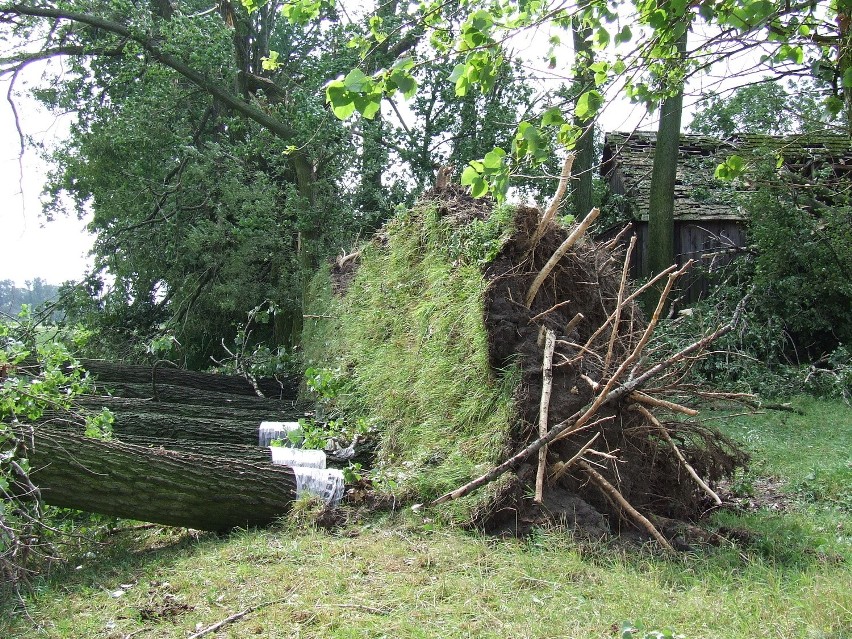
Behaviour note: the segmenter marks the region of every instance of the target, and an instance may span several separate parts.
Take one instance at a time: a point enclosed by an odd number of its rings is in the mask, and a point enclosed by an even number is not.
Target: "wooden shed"
[[[693,258],[701,265],[686,278],[683,290],[684,302],[691,303],[706,295],[712,280],[707,274],[728,264],[735,256],[733,249],[746,247],[746,213],[740,205],[740,194],[751,189],[751,183],[746,180],[722,181],[714,177],[716,167],[734,154],[751,160],[758,151],[778,154],[783,160],[783,170],[798,180],[814,180],[818,172],[827,165],[835,169],[831,174],[838,180],[848,180],[852,169],[852,144],[847,136],[791,136],[779,137],[745,134],[722,140],[706,136],[683,134],[681,138],[676,181],[674,217],[675,233],[674,243],[676,258],[680,265]],[[631,272],[636,278],[647,275],[647,249],[649,193],[656,140],[656,131],[609,132],[605,137],[601,173],[608,185],[607,206],[617,211],[621,219],[632,220],[638,239]],[[611,236],[623,225],[604,233]]]

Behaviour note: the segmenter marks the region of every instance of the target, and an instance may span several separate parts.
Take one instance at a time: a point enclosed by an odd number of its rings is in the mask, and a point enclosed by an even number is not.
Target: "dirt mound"
[[[534,279],[567,237],[566,229],[554,223],[532,244],[541,216],[539,209],[521,207],[517,212],[514,235],[484,273],[489,283],[485,303],[485,320],[489,335],[489,357],[495,370],[517,365],[523,373],[518,393],[519,420],[514,447],[518,449],[536,437],[543,383],[544,334],[549,328],[556,335],[548,422],[553,425],[565,421],[593,402],[601,387],[637,346],[648,323],[634,300],[622,304],[617,327],[607,323],[626,294],[621,285],[623,257],[608,246],[586,240],[567,251],[541,286],[529,308],[524,302]],[[622,400],[606,405],[595,415],[600,427],[579,431],[551,444],[546,455],[550,478],[563,462],[572,459],[595,434],[600,433],[593,451],[584,456],[588,463],[635,508],[649,514],[681,519],[697,517],[708,505],[709,496],[701,490],[656,424],[634,406],[635,402],[627,393]],[[617,524],[624,509],[578,464],[567,469],[554,481],[546,482],[543,504],[535,508],[527,497],[535,474],[533,458],[516,468],[516,480],[506,492],[502,506],[484,513],[480,523],[488,529],[539,521],[543,512],[571,520],[595,535],[601,524],[574,503],[564,507],[565,498],[553,495],[571,495]],[[663,426],[696,474],[712,482],[721,479],[746,460],[743,454],[723,435],[692,423],[668,422]]]

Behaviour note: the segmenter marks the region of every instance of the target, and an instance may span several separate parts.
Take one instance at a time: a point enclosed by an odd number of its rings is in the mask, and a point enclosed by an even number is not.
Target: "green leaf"
[[[633,38],[632,32],[629,26],[625,24],[615,37],[615,43],[616,45],[628,42]]]
[[[481,197],[487,194],[488,190],[488,186],[484,179],[480,178],[476,179],[471,186],[471,195],[476,198]]]
[[[582,120],[587,120],[593,118],[597,113],[603,104],[603,96],[598,90],[593,90],[582,94],[578,100],[575,109],[575,115]]]
[[[372,93],[374,94],[355,96],[354,101],[355,108],[361,113],[363,117],[369,120],[373,119],[379,111],[381,106],[381,94]]]
[[[366,85],[370,84],[372,81],[364,72],[357,68],[351,70],[344,79],[343,84],[347,90],[358,93],[363,91]]]
[[[467,165],[461,175],[461,184],[464,186],[471,186],[475,181],[481,179],[480,174],[472,165]]]
[[[501,148],[498,147],[487,153],[483,159],[483,166],[486,171],[493,171],[500,170],[503,166],[505,160],[506,152]]]
[[[326,91],[327,102],[331,105],[334,115],[339,119],[344,120],[351,116],[355,111],[354,94],[347,90],[343,82],[339,80],[331,81],[327,86]]]
[[[278,61],[279,57],[279,52],[271,49],[268,57],[261,57],[262,69],[269,71],[274,71],[278,69],[281,65]]]
[[[842,81],[842,88],[852,88],[852,66],[844,70]]]
[[[449,82],[457,82],[460,78],[464,76],[467,66],[466,64],[460,63],[454,66],[454,68],[451,74],[448,79]]]
[[[541,125],[544,126],[559,126],[565,123],[565,120],[560,109],[556,107],[552,107],[547,109],[542,116]]]

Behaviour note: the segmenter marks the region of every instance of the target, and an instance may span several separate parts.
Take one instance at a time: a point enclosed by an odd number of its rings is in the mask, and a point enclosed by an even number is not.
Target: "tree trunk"
[[[116,413],[112,431],[121,439],[126,435],[173,438],[205,442],[216,442],[249,445],[257,445],[259,421],[236,421],[196,418],[178,418],[150,413]],[[285,421],[279,417],[278,421]]]
[[[218,392],[256,397],[256,393],[250,382],[241,376],[199,372],[173,368],[163,364],[156,367],[123,364],[101,360],[81,360],[81,366],[101,382],[119,382],[151,385],[155,380],[157,385],[165,384]],[[292,400],[296,398],[298,393],[298,382],[296,378],[287,377],[280,380],[273,378],[258,378],[258,385],[265,397],[272,399],[283,399]]]
[[[296,493],[296,480],[290,467],[144,448],[119,442],[94,439],[68,432],[39,427],[22,434],[32,470],[31,478],[40,488],[44,500],[47,504],[168,525],[218,531],[237,527],[267,525],[286,512]]]
[[[675,261],[674,246],[674,195],[679,151],[681,120],[683,101],[683,85],[681,84],[676,93],[663,101],[655,149],[649,198],[648,257],[649,275],[654,275],[663,271]],[[681,56],[685,56],[688,33],[686,29],[676,45]]]
[[[294,404],[287,402],[280,402],[261,398],[205,391],[179,386],[156,384],[156,396],[152,384],[112,382],[96,383],[97,392],[105,391],[121,397],[153,400],[157,402],[176,403],[195,405],[209,405],[229,407],[233,409],[244,409],[262,411],[266,411],[270,419],[274,419],[276,414],[292,412]]]
[[[123,434],[117,437],[120,442],[156,451],[161,449],[197,455],[213,456],[219,458],[236,459],[259,463],[271,463],[272,456],[269,447],[260,447],[256,445],[249,445],[226,443],[215,441],[194,441],[164,437],[153,437]]]
[[[273,403],[263,404],[267,408],[241,409],[219,406],[158,402],[148,399],[144,399],[91,395],[81,395],[74,398],[74,405],[90,410],[108,409],[115,413],[146,413],[179,418],[198,418],[244,422],[269,420],[271,415],[280,421],[300,418],[306,416],[305,412],[293,407]]]

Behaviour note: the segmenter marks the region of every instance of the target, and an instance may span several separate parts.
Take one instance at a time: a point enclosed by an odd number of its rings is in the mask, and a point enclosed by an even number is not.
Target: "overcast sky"
[[[85,222],[73,218],[61,218],[46,224],[42,216],[41,193],[47,168],[32,148],[27,149],[23,158],[23,174],[18,161],[20,145],[11,108],[3,98],[0,102],[0,192],[0,235],[4,240],[0,256],[0,280],[12,279],[20,287],[27,281],[39,277],[53,284],[81,277],[88,263],[87,254],[91,248],[92,238],[85,230]],[[32,100],[21,99],[17,101],[21,124],[25,134],[54,145],[65,128],[51,116],[39,110]],[[1,82],[0,91],[5,98],[8,82]]]

